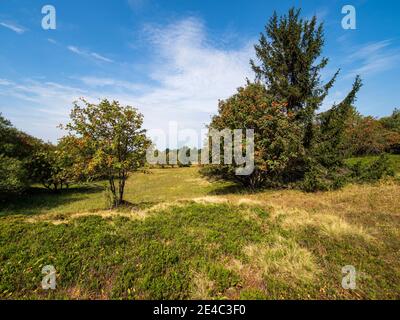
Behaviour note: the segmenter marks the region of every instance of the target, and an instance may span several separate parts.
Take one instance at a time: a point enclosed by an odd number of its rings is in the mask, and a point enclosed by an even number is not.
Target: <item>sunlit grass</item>
[[[256,193],[236,193],[231,183],[211,182],[201,178],[196,167],[152,170],[148,173],[134,173],[128,181],[126,195],[127,205],[119,210],[108,210],[102,183],[74,187],[60,194],[52,194],[38,187],[19,199],[11,199],[0,208],[0,298],[105,299],[363,299],[369,298],[400,299],[400,186],[395,179],[381,181],[373,184],[349,185],[340,190],[320,193],[306,193],[294,190],[268,190]],[[57,290],[48,292],[41,289],[41,267],[52,264],[57,269]],[[341,287],[341,267],[353,264],[358,272],[356,291],[346,290]]]
[[[217,182],[211,183],[201,177],[196,167],[190,168],[156,169],[150,170],[145,173],[140,172],[132,173],[127,182],[125,194],[125,200],[133,205],[141,208],[151,206],[161,202],[172,201],[185,198],[189,199],[208,195],[214,191],[225,187],[231,185],[230,183]],[[25,215],[48,214],[73,214],[83,212],[90,212],[108,209],[108,205],[106,191],[107,184],[105,181],[89,184],[75,185],[71,186],[69,190],[64,190],[58,194],[54,194],[40,186],[33,188],[21,197],[0,204],[0,215],[15,214]]]

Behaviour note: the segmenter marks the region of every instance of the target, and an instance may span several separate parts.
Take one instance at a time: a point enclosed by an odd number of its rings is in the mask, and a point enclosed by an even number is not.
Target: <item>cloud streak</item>
[[[22,34],[26,32],[28,30],[14,23],[8,22],[0,22],[0,25],[4,27],[9,29],[18,34]]]
[[[89,58],[93,58],[96,60],[109,63],[113,63],[114,61],[99,54],[95,52],[86,51],[75,46],[69,45],[71,46],[67,46],[67,49],[72,52],[81,56]],[[53,43],[55,42],[49,41]]]
[[[369,43],[363,46],[358,47],[354,51],[348,58],[349,62],[354,65],[357,65],[358,67],[351,70],[347,77],[348,78],[354,77],[356,75],[360,75],[365,78],[375,74],[389,69],[397,66],[400,61],[400,50],[391,48],[392,42],[391,40],[384,40],[379,42]]]

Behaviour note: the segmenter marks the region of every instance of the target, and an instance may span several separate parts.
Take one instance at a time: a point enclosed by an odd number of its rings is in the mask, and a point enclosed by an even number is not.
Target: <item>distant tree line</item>
[[[346,157],[354,156],[373,155],[377,155],[384,152],[391,153],[400,154],[400,109],[396,108],[390,116],[380,118],[380,119],[369,116],[363,116],[359,114],[354,107],[346,124],[344,144],[344,153]]]
[[[159,163],[152,165],[152,167],[161,168],[189,167],[194,165],[198,165],[201,153],[201,149],[194,147],[183,146],[183,147],[177,149],[173,149],[167,148],[163,151],[156,149],[154,152],[154,156],[160,159],[165,159],[165,161],[160,161],[164,163]],[[187,161],[180,161],[179,153],[185,155]]]

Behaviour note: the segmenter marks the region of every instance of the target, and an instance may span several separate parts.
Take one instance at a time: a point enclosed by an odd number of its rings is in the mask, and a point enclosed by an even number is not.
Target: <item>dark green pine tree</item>
[[[275,11],[265,28],[265,33],[261,33],[259,42],[255,47],[257,57],[262,64],[258,65],[252,60],[251,64],[258,80],[263,80],[273,95],[278,99],[288,101],[288,111],[295,112],[304,117],[306,113],[315,111],[320,105],[335,81],[339,71],[335,73],[330,81],[323,85],[320,79],[320,71],[328,64],[328,59],[324,57],[319,59],[324,43],[323,24],[318,24],[316,15],[308,21],[300,18],[300,9],[291,8],[288,14],[278,18]]]
[[[287,101],[287,112],[293,112],[297,120],[303,129],[303,144],[306,150],[311,150],[312,144],[322,139],[315,137],[319,132],[315,131],[316,115],[317,111],[333,86],[340,70],[335,73],[329,81],[322,83],[320,74],[329,61],[326,57],[321,57],[324,44],[324,38],[323,23],[318,23],[315,15],[310,20],[300,18],[301,9],[291,8],[287,14],[279,17],[274,13],[265,28],[265,32],[260,35],[259,43],[255,46],[256,54],[259,64],[252,60],[250,62],[253,69],[256,74],[256,80],[262,81],[268,89],[269,93],[278,101]],[[353,100],[361,85],[361,81],[358,76],[350,93],[346,98],[337,108],[342,109]],[[331,152],[336,152],[333,146]],[[342,117],[347,113],[341,112]],[[336,130],[339,136],[340,130]]]
[[[344,154],[343,150],[344,146],[343,145],[345,138],[345,131],[347,120],[355,110],[353,104],[356,99],[356,94],[362,86],[361,80],[359,76],[357,76],[354,82],[352,90],[350,92],[341,103],[334,105],[331,109],[318,115],[317,120],[317,132],[315,142],[313,145],[313,154],[318,163],[327,168],[339,167],[343,165],[343,160]]]

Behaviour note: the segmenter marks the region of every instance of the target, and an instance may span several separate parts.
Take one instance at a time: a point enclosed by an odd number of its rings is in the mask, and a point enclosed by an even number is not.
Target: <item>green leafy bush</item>
[[[4,156],[5,155],[0,155],[0,199],[5,197],[11,194],[20,193],[26,189],[28,185],[27,177],[23,162],[17,159]]]
[[[344,170],[339,167],[328,170],[324,167],[320,165],[313,165],[305,175],[303,180],[301,181],[300,186],[301,189],[307,192],[326,191],[331,190],[335,190],[339,189],[345,185],[349,180],[348,171]]]
[[[369,164],[364,164],[361,160],[349,166],[351,170],[351,174],[352,178],[356,181],[363,182],[370,182],[379,180],[384,177],[389,176],[394,176],[395,172],[390,162],[390,160],[387,154],[383,154],[377,159]]]

